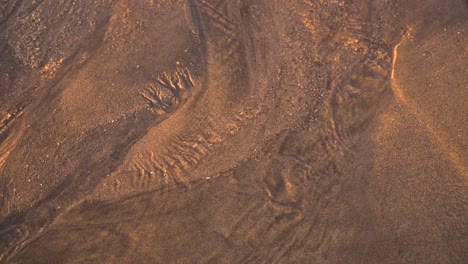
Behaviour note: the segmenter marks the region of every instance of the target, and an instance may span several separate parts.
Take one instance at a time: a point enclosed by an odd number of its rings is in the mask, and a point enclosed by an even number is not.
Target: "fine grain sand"
[[[0,0],[0,263],[468,263],[468,149],[468,40],[468,4],[461,0],[334,1],[330,0],[256,0],[34,1]]]

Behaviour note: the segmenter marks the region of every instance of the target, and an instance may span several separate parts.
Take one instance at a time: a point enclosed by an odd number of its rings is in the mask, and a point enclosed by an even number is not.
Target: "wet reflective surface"
[[[467,7],[465,1],[278,1],[164,0],[128,1],[36,1],[5,0],[0,2],[0,262],[11,263],[465,263],[467,259],[467,107]]]

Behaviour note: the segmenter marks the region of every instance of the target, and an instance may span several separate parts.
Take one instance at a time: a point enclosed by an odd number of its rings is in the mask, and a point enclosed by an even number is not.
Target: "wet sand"
[[[173,0],[161,1],[9,1],[0,4],[0,263],[465,263],[468,259],[467,151],[468,137],[468,71],[467,54],[468,5],[463,1],[266,1]]]

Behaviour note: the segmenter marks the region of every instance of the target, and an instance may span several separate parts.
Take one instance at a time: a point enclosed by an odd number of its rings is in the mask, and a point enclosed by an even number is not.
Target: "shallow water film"
[[[468,263],[468,2],[461,0],[23,0],[0,0],[0,263],[368,263]]]

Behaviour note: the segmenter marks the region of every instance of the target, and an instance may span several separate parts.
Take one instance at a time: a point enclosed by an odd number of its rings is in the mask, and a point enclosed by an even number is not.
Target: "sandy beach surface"
[[[62,0],[46,1],[5,0],[0,1],[0,263],[461,263],[468,263],[468,2],[461,0],[353,0],[153,0],[123,1]]]

